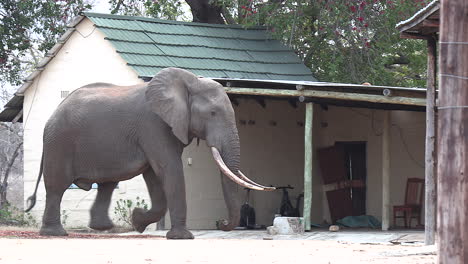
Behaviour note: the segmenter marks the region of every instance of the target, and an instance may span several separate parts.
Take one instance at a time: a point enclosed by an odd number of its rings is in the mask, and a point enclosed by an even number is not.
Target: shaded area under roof
[[[3,122],[11,122],[16,119],[18,115],[21,114],[16,121],[21,122],[23,121],[22,115],[23,103],[24,97],[15,95],[4,107],[3,111],[1,112],[0,113],[0,121]]]
[[[272,38],[264,27],[244,28],[238,25],[218,25],[199,23],[193,23],[137,17],[90,13],[86,12],[83,14],[92,21],[113,45],[122,58],[136,71],[141,78],[148,78],[153,76],[162,69],[168,67],[178,67],[186,69],[200,76],[222,78],[237,78],[275,80],[293,80],[316,81],[311,72],[294,52],[279,41]]]

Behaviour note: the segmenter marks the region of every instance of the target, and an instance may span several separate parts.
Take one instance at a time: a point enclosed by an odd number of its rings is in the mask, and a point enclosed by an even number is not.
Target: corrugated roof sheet
[[[316,81],[311,72],[301,61],[294,52],[270,36],[265,28],[257,27],[246,29],[237,25],[218,25],[198,23],[192,23],[136,17],[90,13],[85,12],[84,15],[90,19],[106,36],[124,60],[143,78],[153,77],[161,69],[167,67],[177,67],[184,68],[202,76],[216,78],[239,78],[281,80],[293,80]]]

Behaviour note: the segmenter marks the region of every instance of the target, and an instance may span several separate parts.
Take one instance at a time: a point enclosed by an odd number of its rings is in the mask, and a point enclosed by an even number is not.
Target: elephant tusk
[[[242,186],[251,189],[258,190],[262,190],[264,189],[260,187],[246,182],[230,171],[230,170],[224,162],[218,150],[214,147],[211,148],[212,154],[218,166],[224,175],[226,176],[236,183]]]
[[[230,170],[227,166],[222,159],[220,154],[218,150],[214,147],[211,147],[212,153],[213,156],[218,166],[224,175],[226,176],[236,183],[244,187],[255,190],[265,190],[265,188],[249,183],[243,180],[236,175],[232,172]]]
[[[238,172],[240,176],[240,178],[241,178],[245,181],[255,185],[259,187],[264,188],[264,191],[271,191],[276,190],[276,188],[272,186],[270,187],[264,186],[257,183],[253,181],[246,176],[239,170],[238,171]]]

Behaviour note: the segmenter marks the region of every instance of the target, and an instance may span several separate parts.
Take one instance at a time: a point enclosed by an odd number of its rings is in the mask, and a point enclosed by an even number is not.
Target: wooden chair
[[[408,178],[406,188],[405,200],[405,204],[396,206],[393,207],[393,224],[396,228],[396,218],[404,218],[404,228],[411,228],[411,218],[417,218],[418,222],[418,226],[422,226],[421,222],[422,206],[423,199],[424,195],[424,179],[418,178]],[[396,212],[400,212],[403,214],[398,216]]]

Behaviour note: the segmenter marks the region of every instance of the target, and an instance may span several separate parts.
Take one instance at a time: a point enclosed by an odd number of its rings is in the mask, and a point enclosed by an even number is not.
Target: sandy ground
[[[142,238],[122,238],[113,236],[108,238],[96,238],[88,237],[84,239],[79,237],[65,238],[28,239],[9,236],[0,239],[0,263],[46,263],[50,264],[59,263],[166,263],[312,263],[393,263],[406,263],[423,264],[436,262],[435,246],[424,246],[420,243],[411,243],[399,242],[374,244],[324,240],[286,239],[265,236],[261,239],[237,239],[232,236],[228,239],[206,237],[179,241],[167,240],[160,236],[149,236]]]

